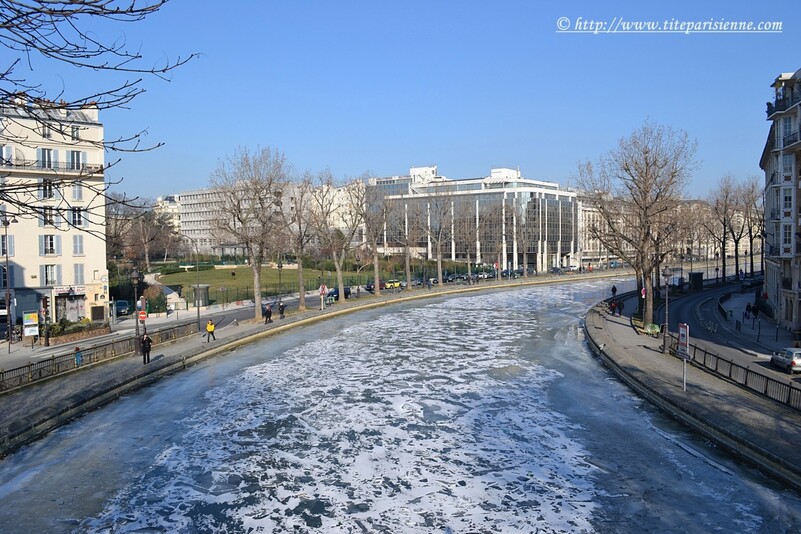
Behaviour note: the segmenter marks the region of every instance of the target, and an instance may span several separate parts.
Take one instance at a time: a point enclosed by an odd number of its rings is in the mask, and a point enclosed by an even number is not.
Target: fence
[[[72,370],[76,368],[74,349],[61,354],[57,354],[47,360],[37,362],[9,370],[0,370],[0,392],[33,384],[34,383]],[[136,349],[135,335],[127,337],[96,345],[82,349],[83,365],[99,362],[134,353]],[[195,321],[186,323],[169,326],[147,333],[153,340],[154,346],[196,333],[198,328]]]
[[[707,371],[715,375],[732,381],[756,393],[763,395],[797,410],[801,410],[801,389],[796,384],[778,380],[721,356],[708,351],[702,347],[690,343],[689,348],[690,353],[688,360]],[[678,339],[674,334],[670,334],[670,353],[678,358],[677,347]]]

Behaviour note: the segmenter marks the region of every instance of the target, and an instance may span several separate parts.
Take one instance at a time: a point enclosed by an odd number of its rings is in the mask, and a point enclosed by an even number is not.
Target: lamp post
[[[140,274],[136,268],[134,268],[130,275],[130,277],[134,291],[134,305],[135,327],[135,351],[138,356],[140,353],[139,322],[138,301],[138,285],[140,278]]]
[[[662,274],[665,279],[665,324],[663,340],[663,353],[666,354],[668,353],[668,342],[669,320],[668,310],[669,296],[669,285],[671,273],[670,269],[666,266]]]
[[[195,246],[196,264],[196,283],[195,288],[193,294],[195,303],[197,318],[197,324],[198,332],[201,332],[201,328],[200,311],[199,301],[197,297],[197,292],[199,289],[199,251],[197,243],[194,239],[189,236],[183,235]]]
[[[8,347],[8,352],[10,355],[13,336],[12,335],[13,319],[11,311],[10,290],[9,261],[9,250],[8,227],[10,224],[18,222],[16,218],[9,219],[5,214],[1,220],[4,227],[5,271],[5,297],[6,315]]]
[[[282,294],[282,285],[281,281],[282,271],[283,265],[281,259],[279,258],[277,265],[279,281],[278,279],[278,288],[279,298]]]

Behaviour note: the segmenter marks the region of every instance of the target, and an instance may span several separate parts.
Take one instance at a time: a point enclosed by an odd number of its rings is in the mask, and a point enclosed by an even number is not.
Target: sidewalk
[[[723,319],[717,312],[718,324],[718,332],[736,338],[744,350],[757,357],[770,357],[771,352],[794,346],[793,333],[780,327],[778,323],[764,316],[745,318],[744,314],[747,304],[754,302],[753,290],[746,293],[734,292],[730,298],[722,302],[722,306],[730,313],[732,319]]]
[[[736,454],[745,458],[780,480],[801,490],[801,413],[692,366],[687,365],[687,390],[683,392],[683,365],[680,359],[661,353],[662,340],[638,334],[629,317],[614,317],[605,312],[602,305],[597,305],[586,315],[585,329],[590,346],[617,376],[642,396],[677,419]],[[719,336],[732,337],[734,320],[724,320],[717,310],[717,298],[705,300],[698,308],[699,316],[716,323]],[[764,352],[785,343],[787,335],[765,339],[764,330],[757,345],[755,333],[749,330],[738,332],[737,341],[744,341]],[[722,344],[716,346],[718,354],[741,349]],[[742,309],[746,296],[739,296],[728,305]],[[636,296],[631,296],[631,302],[626,301],[626,310],[636,309]]]

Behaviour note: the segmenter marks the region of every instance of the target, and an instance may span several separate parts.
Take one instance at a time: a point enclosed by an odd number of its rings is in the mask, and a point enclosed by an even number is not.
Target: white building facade
[[[798,192],[801,181],[801,90],[801,70],[794,73],[784,73],[777,77],[772,85],[775,95],[774,102],[767,102],[767,119],[771,122],[770,132],[759,164],[765,173],[764,203],[765,207],[765,282],[764,286],[768,301],[774,312],[774,317],[786,328],[801,333],[801,197]]]
[[[42,312],[43,304],[47,301],[50,321],[65,319],[74,322],[86,318],[102,322],[107,318],[108,278],[106,263],[104,196],[96,194],[104,191],[104,174],[103,125],[99,122],[97,106],[87,106],[80,110],[65,110],[50,102],[33,103],[18,98],[0,105],[2,157],[0,169],[0,210],[4,225],[2,229],[3,291],[0,295],[5,311],[10,314],[14,323],[19,323],[24,312]],[[7,286],[11,301],[4,301]],[[4,271],[7,256],[8,272]]]

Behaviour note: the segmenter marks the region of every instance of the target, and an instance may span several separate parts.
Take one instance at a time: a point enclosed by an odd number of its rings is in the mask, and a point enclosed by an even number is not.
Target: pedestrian
[[[745,318],[748,319],[750,318],[752,311],[752,307],[750,303],[747,303],[745,311]]]
[[[617,305],[617,307],[618,315],[621,316],[623,315],[624,305],[624,301],[619,301]]]
[[[610,312],[612,316],[614,316],[617,308],[617,303],[615,299],[613,299],[610,304]]]
[[[611,289],[612,297],[614,298],[616,297],[617,289],[615,285],[613,285]]]
[[[279,301],[279,306],[278,304],[280,320],[285,318],[285,303],[284,305],[283,301]]]
[[[213,338],[216,342],[216,337],[214,332],[215,330],[215,325],[213,321],[212,320],[208,320],[206,327],[207,339],[207,343],[209,343]]]
[[[144,333],[141,339],[141,348],[143,360],[143,365],[150,363],[150,356],[152,344],[152,340],[147,333]]]
[[[82,364],[82,353],[79,347],[75,347],[74,352],[75,363],[76,367],[80,367]]]
[[[272,318],[271,320],[272,312],[271,306],[272,305],[268,304],[265,309],[265,315],[264,313],[265,319],[265,324],[272,323]]]

